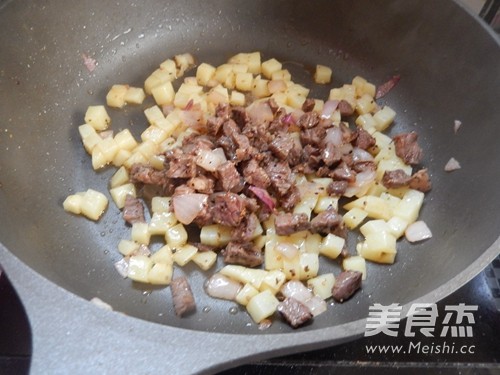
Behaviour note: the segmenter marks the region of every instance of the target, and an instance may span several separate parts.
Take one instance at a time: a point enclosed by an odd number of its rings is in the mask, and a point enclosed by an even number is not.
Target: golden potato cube
[[[316,69],[314,75],[314,81],[319,84],[326,84],[331,82],[332,73],[332,69],[326,66],[318,64],[317,66],[316,64]]]
[[[151,92],[154,98],[156,103],[159,105],[164,105],[171,104],[173,101],[175,96],[175,92],[173,86],[171,82],[165,82],[165,83],[158,85],[151,89]]]
[[[162,121],[166,118],[165,117],[161,109],[156,105],[151,107],[144,110],[144,113],[150,125],[157,125],[157,123]]]
[[[185,228],[184,228],[183,224],[179,223],[168,229],[165,235],[166,242],[170,247],[175,248],[179,247],[187,243],[188,235]]]
[[[313,210],[316,214],[324,211],[330,208],[334,208],[336,211],[338,208],[338,203],[339,197],[331,196],[319,196],[318,200]]]
[[[149,231],[151,235],[165,235],[168,229],[177,224],[178,222],[173,212],[154,212],[149,223]]]
[[[110,194],[113,200],[118,208],[121,209],[125,206],[125,202],[127,195],[131,195],[136,198],[136,192],[135,185],[131,183],[127,183],[110,189]]]
[[[269,79],[271,78],[273,73],[282,69],[282,65],[279,61],[274,58],[272,58],[261,63],[261,71],[264,76]]]
[[[108,114],[104,106],[102,105],[97,105],[95,106],[89,106],[86,112],[85,117],[85,123],[91,125],[95,130],[100,131],[107,129],[110,123],[111,123],[111,119]]]
[[[150,258],[153,262],[157,264],[160,263],[172,265],[174,261],[173,258],[173,254],[171,249],[168,245],[164,245],[150,256]]]
[[[343,217],[343,220],[346,226],[351,230],[355,228],[364,221],[368,214],[363,209],[356,207],[354,207],[345,213]]]
[[[295,214],[299,214],[303,213],[307,215],[309,219],[311,218],[311,214],[318,201],[318,195],[314,194],[311,194],[301,197],[301,199],[296,205],[294,208],[293,213]]]
[[[149,227],[147,223],[137,222],[132,224],[131,237],[132,240],[141,244],[148,245],[150,242],[151,235],[149,231]]]
[[[376,103],[373,97],[367,94],[363,94],[360,98],[357,99],[355,108],[357,113],[361,115],[375,111],[376,107]]]
[[[200,243],[208,245],[218,247],[224,246],[228,244],[231,239],[232,227],[223,226],[219,224],[213,224],[211,225],[207,225],[202,227],[200,233]]]
[[[125,256],[129,256],[136,252],[139,248],[141,245],[138,243],[134,241],[122,239],[119,243],[118,245],[118,249],[121,254]]]
[[[300,254],[297,254],[296,256],[290,259],[290,258],[283,257],[282,260],[283,263],[282,270],[285,274],[287,279],[290,280],[299,280],[301,276]]]
[[[146,96],[144,91],[143,88],[137,87],[129,87],[126,94],[124,99],[126,103],[131,104],[142,104],[145,99]]]
[[[173,77],[174,79],[177,78],[176,74],[177,68],[176,63],[175,61],[171,59],[167,59],[160,64],[160,69],[166,73],[167,73]]]
[[[160,144],[161,143],[169,137],[169,136],[168,132],[164,129],[154,125],[151,125],[143,131],[141,135],[141,139],[143,142],[150,141],[156,144]]]
[[[372,233],[387,232],[390,230],[389,226],[388,226],[386,221],[379,219],[375,220],[370,220],[360,227],[360,231],[365,237]]]
[[[390,206],[387,201],[379,197],[373,196],[364,196],[353,201],[343,206],[345,209],[349,210],[355,207],[361,208],[366,212],[369,217],[376,219],[382,219],[387,220],[392,217],[392,210]]]
[[[236,302],[244,306],[246,306],[252,297],[253,297],[258,294],[259,294],[259,290],[255,288],[255,287],[248,283],[246,283],[240,290],[236,296],[235,301],[236,299]]]
[[[130,151],[123,149],[119,149],[117,153],[115,155],[113,159],[112,164],[117,167],[119,167],[123,166],[128,159],[132,156],[132,153]]]
[[[330,233],[324,237],[319,250],[320,254],[321,254],[332,259],[336,259],[339,256],[343,249],[345,244],[345,239],[341,237],[335,235]]]
[[[107,94],[106,98],[106,102],[108,106],[118,108],[122,108],[124,107],[126,103],[125,99],[128,89],[128,85],[115,84],[111,88]]]
[[[216,105],[220,103],[228,103],[229,101],[229,94],[227,88],[226,88],[221,85],[216,86],[210,90],[207,96],[207,102],[212,103]]]
[[[365,280],[367,275],[366,268],[366,263],[365,259],[361,256],[351,256],[344,259],[342,265],[344,270],[349,271],[357,271],[362,273],[362,280]]]
[[[311,278],[317,276],[319,269],[319,258],[317,253],[300,253],[299,258],[300,275],[299,276],[300,280],[306,280]]]
[[[396,253],[396,239],[393,235],[388,232],[373,232],[375,233],[370,233],[366,236],[364,241],[366,245],[361,254],[360,254],[363,258],[374,261],[377,261],[382,253]]]
[[[254,78],[253,82],[252,93],[255,98],[261,98],[268,97],[270,94],[268,86],[269,80],[265,79],[263,79],[259,76]]]
[[[263,279],[267,275],[267,271],[261,269],[257,269],[249,268],[237,265],[225,265],[219,272],[224,275],[236,281],[240,282],[244,284],[249,283],[255,287],[255,288],[260,289]]]
[[[145,283],[149,283],[149,279],[148,275],[150,271],[153,266],[153,262],[149,257],[142,255],[137,255],[135,256],[131,256],[129,260],[128,274],[126,275],[132,280]]]
[[[63,205],[64,210],[75,214],[81,214],[81,206],[83,199],[83,195],[81,194],[72,194],[74,195],[70,195],[64,200]]]
[[[282,286],[286,281],[286,275],[280,270],[271,270],[264,276],[259,291],[270,290],[274,295],[278,292]]]
[[[276,80],[291,81],[291,73],[286,69],[281,69],[276,71],[275,71],[271,74],[271,78],[272,80]]]
[[[335,282],[335,278],[333,273],[326,273],[307,280],[307,287],[312,290],[313,294],[318,296],[324,299],[329,299],[332,295],[332,290]]]
[[[246,102],[246,99],[244,94],[240,92],[233,90],[230,95],[229,103],[236,106],[244,106]]]
[[[383,108],[378,111],[373,115],[373,119],[375,120],[376,124],[375,128],[379,131],[383,131],[384,130],[394,121],[396,114],[396,113],[393,109],[388,106],[384,106]]]
[[[134,151],[134,153],[141,153],[147,159],[157,154],[158,150],[158,145],[152,141],[150,140],[145,140],[145,141],[138,145]]]
[[[99,192],[92,189],[88,189],[83,195],[81,203],[81,213],[88,218],[95,221],[99,219],[104,212],[108,204],[108,200],[105,195]]]
[[[389,232],[393,235],[398,239],[399,238],[404,234],[406,229],[408,225],[408,222],[402,218],[401,218],[397,216],[394,216],[386,222],[389,228]]]
[[[266,236],[266,241],[264,255],[264,265],[266,270],[274,270],[283,268],[283,255],[276,250],[276,236],[268,234]]]
[[[278,299],[276,298],[270,290],[265,290],[251,298],[246,306],[248,312],[252,319],[257,323],[274,314],[279,303]]]
[[[198,250],[195,246],[189,244],[185,244],[181,246],[177,246],[175,251],[173,255],[173,259],[175,263],[176,263],[180,266],[184,266],[185,265],[197,254]]]
[[[401,218],[405,220],[410,224],[414,222],[418,217],[421,208],[423,204],[424,197],[424,193],[413,189],[409,189],[404,195],[398,205],[394,211],[394,215]]]
[[[229,75],[233,72],[232,69],[232,65],[230,64],[222,64],[217,67],[214,73],[214,74],[213,78],[220,83],[222,83],[226,82],[228,75]]]
[[[252,73],[246,72],[238,72],[240,73],[236,73],[235,80],[235,86],[237,90],[244,91],[249,91],[252,89],[252,85],[253,77]]]
[[[211,65],[206,63],[203,63],[198,66],[196,73],[196,79],[198,84],[203,86],[207,85],[210,80],[212,80],[215,74],[216,69],[215,67]]]
[[[114,139],[120,149],[131,151],[136,147],[137,147],[137,142],[131,133],[129,129],[124,129],[114,135]]]
[[[172,208],[172,198],[170,197],[164,197],[156,196],[152,198],[151,203],[152,212],[155,213],[171,212]]]
[[[253,74],[259,74],[261,71],[261,59],[260,52],[254,52],[250,53],[239,53],[231,57],[228,61],[228,63],[233,64],[242,64],[248,66],[248,71]]]
[[[155,263],[149,271],[148,276],[148,281],[150,284],[161,285],[167,285],[171,282],[173,274],[173,266],[169,264],[161,263]]]
[[[305,252],[310,253],[319,254],[319,252],[323,238],[320,234],[316,233],[308,233],[304,241],[303,242],[303,247]]]
[[[134,164],[146,164],[148,161],[141,152],[135,152],[131,154],[131,156],[122,164],[127,168],[132,168],[130,167]]]
[[[194,65],[195,61],[194,62],[194,57],[189,53],[185,53],[183,54],[179,54],[175,56],[174,57],[175,62],[177,67],[177,76],[179,77],[183,75],[190,67]]]
[[[217,258],[217,254],[213,251],[204,251],[202,252],[198,252],[193,256],[192,261],[201,269],[205,271],[211,268],[216,262]]]
[[[368,131],[370,129],[375,129],[376,124],[377,124],[375,120],[373,119],[373,115],[370,113],[365,113],[358,116],[355,121],[356,125]]]
[[[97,151],[101,153],[105,161],[105,164],[112,162],[115,155],[118,151],[119,149],[118,145],[114,139],[110,137],[108,138],[102,139],[102,141],[97,144],[96,145],[93,150],[93,154]]]

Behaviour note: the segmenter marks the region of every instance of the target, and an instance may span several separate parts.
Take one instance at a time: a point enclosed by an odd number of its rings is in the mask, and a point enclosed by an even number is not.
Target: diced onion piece
[[[301,282],[297,280],[291,280],[285,283],[281,289],[281,293],[286,297],[292,297],[301,302],[306,303],[304,302],[313,297],[312,292]]]
[[[463,123],[459,120],[454,120],[454,133],[457,134],[457,133],[460,128],[462,124]]]
[[[201,211],[204,207],[209,196],[205,194],[195,193],[189,193],[187,194],[177,195],[172,198],[173,207],[175,215],[177,219],[181,223],[186,225],[191,223]]]
[[[128,276],[128,272],[129,264],[128,258],[122,258],[121,260],[115,263],[114,264],[115,267],[118,273],[124,278],[125,278]]]
[[[313,316],[317,316],[327,310],[327,306],[325,301],[319,296],[313,296],[313,297],[303,302],[305,306],[307,306],[313,315]]]
[[[281,254],[288,259],[292,259],[297,255],[299,250],[297,246],[295,244],[289,243],[279,243],[275,246],[275,250]]]
[[[406,239],[410,242],[416,242],[431,238],[433,233],[431,231],[424,221],[419,220],[411,224],[406,228],[405,235]]]
[[[249,189],[251,191],[272,211],[275,207],[275,203],[273,199],[270,195],[265,189],[254,186],[250,186]]]
[[[368,152],[367,151],[357,147],[354,147],[353,150],[352,154],[353,162],[354,164],[362,162],[373,161],[374,159],[372,155]]]
[[[459,163],[456,159],[452,157],[449,160],[446,164],[444,168],[445,171],[449,172],[460,169],[461,167]]]
[[[324,103],[323,108],[321,114],[321,118],[328,119],[330,119],[333,113],[337,108],[340,102],[339,100],[328,100]]]
[[[219,273],[216,273],[211,277],[207,280],[204,286],[206,293],[212,297],[229,300],[236,300],[236,297],[242,286],[240,283],[225,276]]]
[[[325,142],[329,144],[331,144],[335,146],[339,146],[342,145],[343,141],[343,137],[341,129],[337,126],[334,126],[326,130]]]
[[[248,107],[247,108],[247,112],[253,124],[258,124],[273,121],[274,115],[270,107],[267,103],[263,102],[255,102]]]
[[[222,148],[217,148],[213,150],[207,150],[203,149],[199,150],[196,159],[196,164],[206,170],[211,172],[215,172],[221,164],[227,161],[224,152]]]

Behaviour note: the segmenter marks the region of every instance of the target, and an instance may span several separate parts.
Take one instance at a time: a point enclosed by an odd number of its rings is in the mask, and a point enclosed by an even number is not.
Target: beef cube
[[[304,213],[297,214],[287,213],[281,213],[275,217],[275,226],[276,234],[281,235],[289,235],[300,231],[309,229],[310,225],[308,216]]]
[[[290,152],[294,147],[295,141],[287,134],[278,134],[268,147],[271,151],[278,159],[283,160],[287,159]]]
[[[231,117],[240,128],[243,128],[250,120],[250,119],[247,112],[245,108],[241,106],[233,106],[231,109]]]
[[[315,105],[315,100],[311,98],[307,98],[304,102],[302,106],[302,110],[305,112],[310,112],[314,109]]]
[[[191,178],[196,176],[196,165],[193,155],[184,154],[180,149],[175,149],[166,153],[166,158],[168,161],[168,166],[166,174],[168,178]]]
[[[196,308],[195,300],[191,290],[190,286],[186,277],[182,276],[176,278],[172,280],[170,286],[174,308],[175,312],[177,316],[181,317],[189,313],[194,311]]]
[[[338,105],[338,109],[342,117],[343,116],[350,116],[354,113],[354,109],[348,101],[344,100],[340,100],[339,104]]]
[[[319,122],[320,118],[319,119],[319,114],[316,112],[307,112],[302,115],[298,118],[297,124],[300,128],[305,129],[307,129],[315,127]]]
[[[409,186],[410,188],[418,190],[424,192],[424,193],[430,190],[432,186],[430,180],[427,169],[421,169],[413,174],[410,179]]]
[[[260,167],[258,163],[255,159],[251,159],[246,165],[243,170],[243,175],[245,180],[248,184],[253,185],[265,189],[270,186],[271,181],[265,170],[261,167]]]
[[[330,195],[338,196],[342,196],[345,192],[348,186],[348,182],[343,180],[333,180],[327,187],[327,193]]]
[[[311,232],[316,233],[320,233],[326,235],[333,232],[334,229],[339,226],[342,222],[342,217],[333,207],[329,207],[329,208],[315,216],[310,223],[310,228]]]
[[[142,203],[139,199],[135,197],[130,194],[128,194],[125,199],[125,204],[123,210],[123,217],[126,222],[130,224],[141,222],[145,222],[144,211],[144,207]]]
[[[342,158],[342,153],[339,148],[334,145],[330,143],[327,143],[321,152],[321,158],[325,164],[325,165],[330,167],[340,162]]]
[[[281,161],[279,162],[271,162],[267,165],[265,169],[270,179],[272,185],[277,191],[279,195],[284,196],[288,191],[294,183],[294,176],[287,162]]]
[[[349,167],[345,161],[343,161],[334,169],[332,177],[337,180],[344,180],[349,182],[353,182],[356,178],[356,173],[352,170]]]
[[[409,182],[410,182],[411,178],[404,170],[400,169],[389,171],[385,171],[382,178],[382,184],[387,188],[397,188],[405,186],[408,186]]]
[[[213,221],[216,223],[229,226],[236,227],[241,223],[247,212],[245,199],[234,193],[228,192],[226,193],[216,193],[212,195],[213,202],[210,207],[210,213]]]
[[[243,243],[230,241],[224,250],[223,248],[222,253],[224,258],[224,262],[230,264],[236,264],[241,265],[247,267],[257,267],[263,263],[263,255],[261,251],[250,242]]]
[[[413,132],[399,134],[393,137],[394,142],[396,150],[396,155],[403,159],[406,164],[414,165],[419,164],[423,156],[423,151],[417,143],[418,135],[416,132],[412,131]]]
[[[356,137],[353,142],[353,146],[366,150],[372,147],[376,144],[376,141],[374,137],[369,133],[365,130],[361,128],[358,128],[355,133],[356,133]]]
[[[151,166],[140,164],[133,164],[130,169],[129,176],[131,182],[136,183],[141,183],[155,185],[167,186],[170,182],[170,180],[167,176],[164,170],[157,170]]]
[[[231,234],[231,238],[235,241],[240,242],[249,242],[254,238],[254,234],[259,224],[259,219],[253,211],[252,213],[244,218],[239,226],[235,228]]]
[[[204,175],[200,175],[192,178],[187,182],[187,186],[193,189],[197,192],[206,194],[210,194],[214,192],[214,187],[215,183],[213,179],[208,177]]]
[[[214,117],[209,117],[206,122],[207,133],[210,135],[216,136],[221,128],[225,120],[223,119],[224,118],[212,116]]]
[[[277,309],[282,316],[285,320],[291,327],[296,328],[304,324],[312,319],[313,315],[309,308],[302,303],[296,299],[292,297],[288,297],[278,305]]]
[[[284,210],[288,211],[292,210],[295,206],[300,200],[301,199],[300,192],[296,185],[293,185],[288,191],[286,195],[281,197],[280,198],[280,205]]]
[[[229,191],[238,192],[242,190],[243,186],[242,179],[236,168],[234,163],[230,161],[227,161],[220,165],[217,171],[218,176],[224,191]]]
[[[343,302],[348,299],[361,287],[362,279],[362,273],[358,271],[343,271],[336,277],[334,285],[332,289],[332,297],[338,302]]]

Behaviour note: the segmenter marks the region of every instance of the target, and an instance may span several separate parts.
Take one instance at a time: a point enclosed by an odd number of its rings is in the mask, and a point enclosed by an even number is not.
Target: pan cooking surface
[[[0,7],[0,26],[10,31],[1,33],[0,78],[0,195],[1,218],[0,241],[30,267],[62,287],[86,299],[98,297],[124,313],[150,321],[197,330],[233,333],[260,333],[250,317],[234,303],[211,299],[202,290],[207,273],[189,265],[174,274],[188,274],[197,302],[197,313],[181,320],[174,315],[168,288],[153,288],[121,279],[112,264],[121,258],[116,248],[119,240],[131,236],[113,203],[98,224],[64,213],[61,204],[67,195],[90,188],[105,192],[112,168],[95,173],[79,139],[77,126],[82,124],[86,106],[104,103],[108,88],[116,82],[139,86],[160,62],[178,53],[191,52],[198,61],[218,65],[237,52],[261,51],[263,58],[273,57],[285,62],[295,81],[313,89],[310,96],[326,99],[328,90],[312,83],[309,70],[318,63],[333,67],[333,87],[349,82],[358,74],[378,85],[396,73],[402,76],[397,88],[379,102],[395,109],[398,117],[389,134],[417,130],[425,155],[423,163],[431,174],[433,189],[427,196],[421,215],[433,232],[433,239],[415,245],[399,244],[397,262],[391,266],[368,264],[368,277],[359,293],[346,304],[332,306],[303,331],[341,324],[364,318],[371,304],[409,303],[435,290],[471,265],[498,238],[500,200],[498,175],[500,127],[498,105],[499,47],[492,38],[456,5],[443,1],[430,10],[416,2],[390,1],[382,7],[369,1],[301,2],[174,2],[154,2],[145,7],[132,3],[79,2],[69,7],[61,0],[44,5],[19,1]],[[137,137],[147,125],[141,110],[153,101],[147,101],[143,107],[109,111],[114,130],[129,127]],[[442,169],[450,157],[456,157],[463,169],[449,174]],[[93,56],[99,64],[92,74],[83,66],[82,53]],[[456,23],[444,25],[438,10],[441,6]],[[265,334],[292,330],[278,321]],[[341,271],[335,262],[323,261],[322,270]],[[456,136],[452,131],[455,118],[464,124]],[[354,253],[355,235],[350,236],[350,250]],[[56,12],[60,21],[52,21]]]

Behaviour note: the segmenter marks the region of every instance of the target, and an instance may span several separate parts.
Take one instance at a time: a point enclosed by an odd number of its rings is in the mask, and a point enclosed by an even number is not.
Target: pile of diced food
[[[328,99],[309,98],[309,89],[293,81],[290,73],[275,57],[264,60],[259,52],[237,54],[220,66],[196,62],[191,54],[182,54],[166,60],[145,81],[144,88],[121,84],[113,85],[108,92],[105,105],[90,106],[79,130],[84,147],[91,156],[93,169],[116,167],[107,192],[89,190],[68,196],[64,203],[65,210],[97,221],[105,211],[110,196],[131,228],[129,236],[116,245],[123,258],[114,265],[121,276],[143,283],[169,285],[176,314],[182,316],[196,310],[196,300],[186,276],[174,277],[174,269],[192,262],[208,274],[204,290],[212,297],[229,300],[244,306],[253,320],[263,326],[281,317],[294,328],[306,324],[327,309],[327,300],[345,302],[358,290],[367,276],[366,262],[392,264],[396,260],[397,246],[403,236],[412,243],[433,236],[426,224],[418,218],[427,191],[431,188],[428,170],[420,167],[422,152],[416,132],[397,133],[392,138],[382,132],[392,125],[396,112],[388,106],[380,107],[375,100],[387,93],[398,81],[394,78],[377,87],[358,75],[351,82],[330,90]],[[128,105],[146,105],[144,112],[146,125],[139,140],[127,128],[115,132],[107,107],[118,109]],[[316,84],[331,84],[332,68],[318,64],[313,78]],[[362,238],[353,249],[348,249],[346,239],[351,230]],[[151,240],[153,236],[164,239],[164,245],[152,251]],[[319,274],[320,262],[331,263],[331,272]]]

